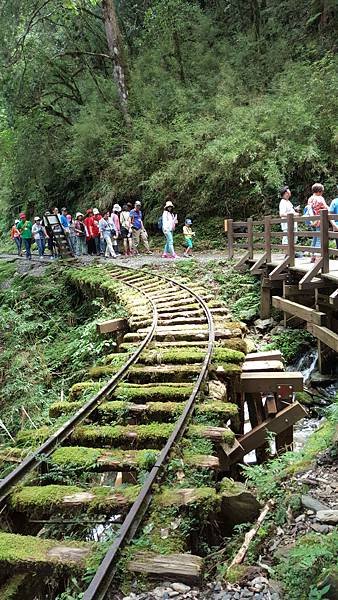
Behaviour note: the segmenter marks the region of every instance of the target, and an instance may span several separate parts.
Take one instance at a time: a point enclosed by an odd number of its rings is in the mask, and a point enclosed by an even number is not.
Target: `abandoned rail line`
[[[93,293],[99,288],[112,297],[117,293],[117,285],[129,311],[129,319],[99,324],[100,332],[118,332],[118,352],[105,358],[104,364],[92,367],[87,380],[74,385],[70,390],[68,400],[50,406],[50,417],[63,418],[71,414],[63,425],[41,430],[24,430],[17,435],[17,447],[0,449],[2,463],[14,464],[26,453],[26,457],[0,481],[1,515],[1,544],[5,549],[0,560],[0,584],[2,593],[17,583],[16,599],[35,597],[38,583],[44,589],[49,575],[61,568],[63,574],[75,569],[84,572],[95,550],[95,544],[81,541],[62,542],[39,537],[40,520],[76,512],[104,515],[107,522],[123,522],[83,595],[84,600],[97,600],[105,597],[112,584],[122,549],[136,535],[140,525],[154,510],[154,501],[181,511],[191,505],[198,515],[199,505],[207,496],[213,517],[222,531],[237,521],[224,522],[224,506],[229,507],[229,496],[243,496],[243,488],[232,482],[231,494],[224,476],[235,475],[237,464],[254,449],[258,460],[266,460],[266,431],[276,434],[276,446],[279,451],[292,444],[292,426],[307,413],[295,399],[295,392],[302,390],[302,374],[286,372],[279,352],[246,354],[245,325],[231,321],[227,308],[197,283],[188,285],[151,271],[121,267],[115,265],[108,269],[101,266],[86,268],[72,269],[72,283],[80,288],[90,288]],[[136,552],[130,557],[126,569],[133,572],[191,582],[200,580],[203,558],[192,553],[186,533],[177,545],[180,550],[162,555],[152,552]],[[173,455],[177,457],[175,469],[179,475],[188,463],[192,468],[210,473],[212,485],[181,487],[179,477],[169,481],[166,466]],[[86,485],[55,485],[49,475],[56,468],[67,473],[70,466],[86,480]],[[113,484],[96,487],[93,483],[98,473],[118,475]],[[237,516],[240,522],[256,516],[259,507],[257,503]],[[193,439],[208,441],[208,452],[193,450]],[[145,483],[138,485],[137,474],[143,466],[147,472]],[[33,581],[25,574],[30,570],[45,577]],[[162,523],[148,537],[160,535],[167,525]],[[249,412],[250,428],[245,432],[245,406]],[[172,536],[178,535],[174,527]]]

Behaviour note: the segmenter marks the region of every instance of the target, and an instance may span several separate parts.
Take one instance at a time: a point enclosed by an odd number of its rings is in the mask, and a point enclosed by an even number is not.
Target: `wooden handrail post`
[[[292,266],[291,267],[295,265],[295,243],[294,220],[294,215],[295,214],[291,213],[287,215],[287,230],[288,248],[289,266]]]
[[[264,236],[265,244],[266,262],[269,263],[271,262],[271,216],[265,216],[264,219]]]
[[[234,255],[234,247],[233,228],[233,219],[228,219],[227,221],[227,225],[228,245],[228,259],[232,259]]]
[[[247,223],[248,247],[249,259],[253,259],[253,218],[249,218],[247,219]]]
[[[322,267],[322,273],[329,273],[329,225],[328,210],[323,208],[320,212],[320,234],[321,252],[321,256],[323,260]]]

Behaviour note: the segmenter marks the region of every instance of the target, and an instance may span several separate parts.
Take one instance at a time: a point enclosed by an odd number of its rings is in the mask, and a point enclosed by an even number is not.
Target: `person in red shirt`
[[[93,208],[93,229],[94,241],[97,255],[103,255],[105,251],[105,244],[103,239],[101,238],[98,224],[99,222],[102,218],[102,216],[97,208]]]
[[[86,229],[86,240],[88,252],[91,255],[95,253],[95,244],[93,234],[93,209],[89,208],[86,212],[86,219],[85,217],[84,222]]]

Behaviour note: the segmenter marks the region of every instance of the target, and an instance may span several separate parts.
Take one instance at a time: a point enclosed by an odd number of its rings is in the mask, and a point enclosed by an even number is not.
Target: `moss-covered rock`
[[[97,382],[89,381],[80,382],[75,384],[70,388],[69,393],[68,401],[70,402],[77,401],[85,392],[90,391],[94,394],[99,390],[101,386]]]

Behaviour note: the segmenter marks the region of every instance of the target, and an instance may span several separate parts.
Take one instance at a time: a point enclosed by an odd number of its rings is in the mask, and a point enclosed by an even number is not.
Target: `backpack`
[[[304,207],[303,214],[305,216],[311,217],[314,216],[314,212],[311,206],[308,205]],[[313,224],[313,222],[311,221],[305,221],[305,224],[309,227],[311,227]]]
[[[161,215],[158,220],[157,222],[157,226],[160,231],[162,231],[163,227],[163,216]]]

